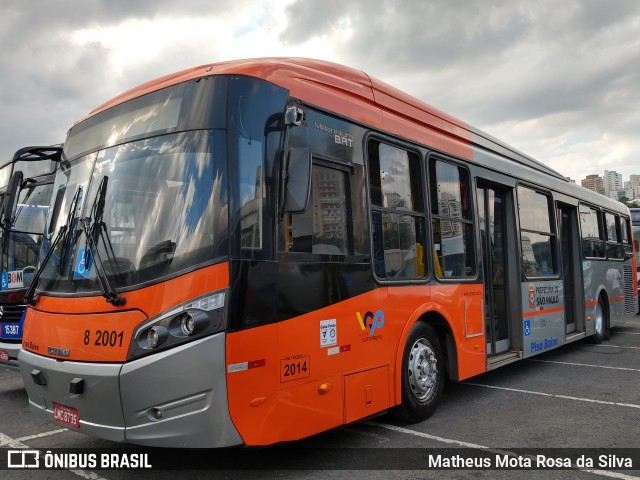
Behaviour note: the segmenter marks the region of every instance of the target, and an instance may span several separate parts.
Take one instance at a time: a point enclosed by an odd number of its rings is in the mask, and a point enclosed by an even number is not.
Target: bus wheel
[[[609,338],[609,332],[607,328],[606,321],[605,307],[601,296],[596,305],[596,309],[594,317],[595,329],[595,334],[591,338],[593,343],[597,344],[601,343]]]
[[[444,383],[444,365],[442,349],[439,338],[433,329],[427,323],[417,322],[413,327],[410,333],[405,346],[403,357],[401,379],[402,403],[396,407],[392,413],[398,418],[413,422],[417,422],[427,419],[434,413],[443,393]]]

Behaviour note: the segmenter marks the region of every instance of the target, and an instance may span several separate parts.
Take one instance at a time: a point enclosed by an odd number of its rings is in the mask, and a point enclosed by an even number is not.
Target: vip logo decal
[[[363,341],[378,340],[382,338],[381,334],[375,332],[379,330],[384,326],[384,313],[379,309],[375,314],[370,311],[366,312],[363,317],[360,312],[355,312],[361,329],[364,333]]]

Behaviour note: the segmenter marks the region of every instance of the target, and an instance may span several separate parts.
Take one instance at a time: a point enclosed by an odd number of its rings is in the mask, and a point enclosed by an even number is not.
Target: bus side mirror
[[[11,178],[7,190],[4,201],[2,223],[2,228],[9,229],[12,227],[14,219],[19,195],[22,185],[23,179],[23,175],[21,171],[15,171]]]
[[[312,158],[310,150],[305,148],[290,148],[287,153],[285,160],[286,164],[284,179],[284,192],[283,213],[304,213],[307,208],[310,195],[311,178]]]

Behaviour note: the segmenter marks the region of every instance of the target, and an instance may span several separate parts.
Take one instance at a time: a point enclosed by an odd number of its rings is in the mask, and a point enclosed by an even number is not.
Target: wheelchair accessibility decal
[[[79,248],[74,271],[74,277],[76,278],[80,277],[84,278],[88,277],[91,273],[91,269],[93,261],[92,255],[90,250],[83,248]]]

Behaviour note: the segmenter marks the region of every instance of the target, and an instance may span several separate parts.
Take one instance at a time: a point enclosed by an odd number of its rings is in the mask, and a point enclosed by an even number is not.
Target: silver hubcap
[[[600,302],[598,302],[596,306],[595,319],[595,328],[596,334],[601,335],[604,331],[604,317],[602,308]]]
[[[437,378],[437,360],[432,346],[428,340],[420,337],[413,345],[411,349],[408,365],[408,374],[409,384],[413,393],[418,399],[422,401],[428,398],[434,392]]]

